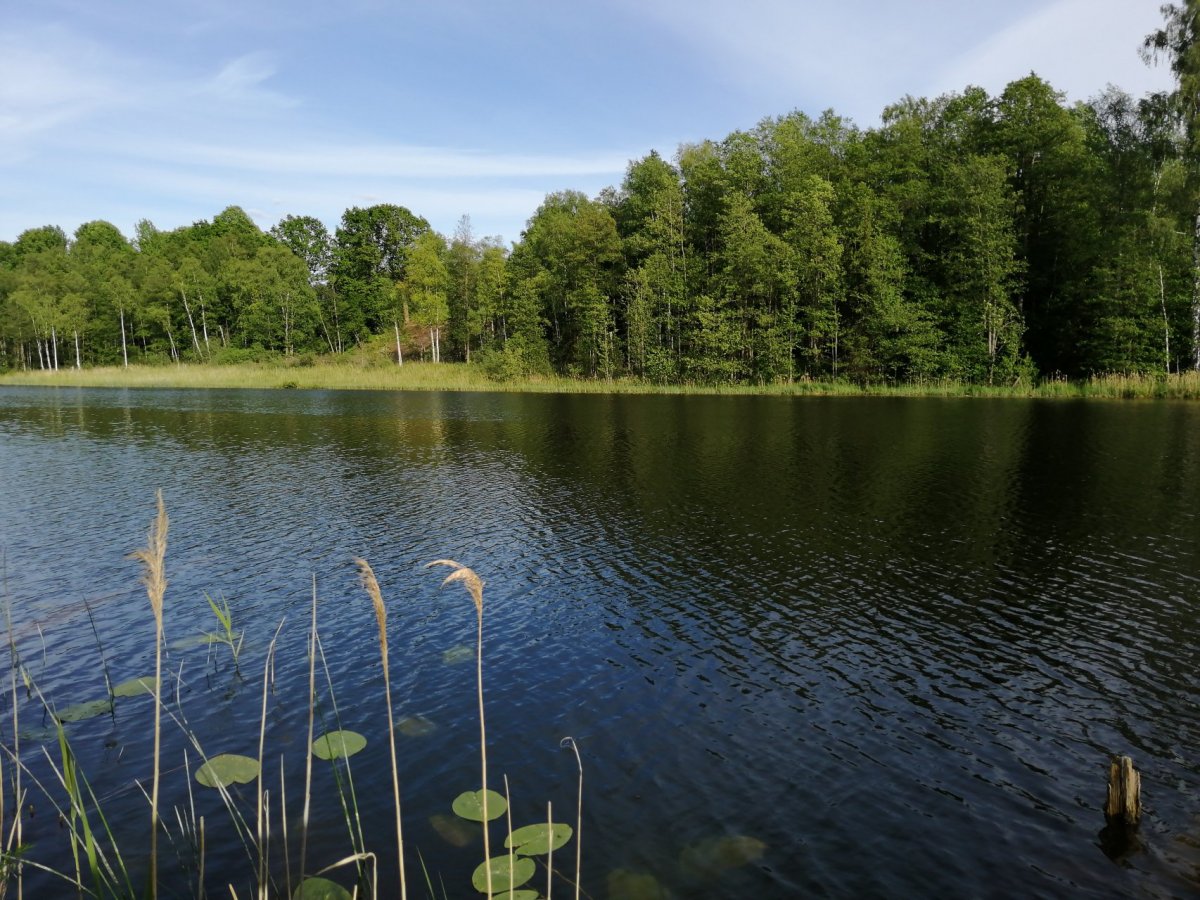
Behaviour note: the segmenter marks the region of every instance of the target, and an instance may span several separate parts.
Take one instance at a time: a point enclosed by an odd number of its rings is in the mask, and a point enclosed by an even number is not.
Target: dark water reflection
[[[425,715],[437,729],[400,740],[407,838],[460,897],[481,847],[448,847],[427,822],[478,779],[472,666],[444,664],[443,652],[474,638],[470,601],[419,567],[447,554],[477,567],[489,583],[486,640],[491,771],[510,775],[517,821],[574,817],[575,761],[557,742],[574,734],[585,758],[584,889],[601,899],[613,869],[651,873],[676,896],[1166,896],[1195,894],[1200,884],[1200,680],[1196,672],[1200,482],[1200,408],[1186,405],[970,401],[273,392],[0,390],[0,397],[0,530],[18,641],[41,684],[59,705],[103,693],[103,673],[82,600],[91,603],[114,682],[151,667],[153,626],[126,552],[143,541],[155,487],[163,486],[172,516],[168,639],[208,627],[204,592],[224,592],[247,631],[243,683],[202,648],[174,650],[170,665],[183,671],[182,711],[208,750],[256,754],[263,655],[276,625],[286,615],[267,730],[268,781],[277,787],[282,753],[290,820],[300,804],[306,729],[304,631],[312,577],[318,579],[323,636],[344,725],[372,739],[354,769],[370,844],[390,861],[388,769],[381,679],[370,606],[355,584],[352,555],[374,561],[390,605],[397,715]],[[135,849],[146,800],[127,785],[149,773],[149,701],[118,704],[117,715],[70,726],[84,766]],[[1100,851],[1104,781],[1109,752],[1132,753],[1142,771],[1147,811],[1141,850],[1114,864]],[[318,767],[314,852],[323,866],[349,851],[331,773]],[[697,845],[737,834],[763,842],[761,859],[717,873],[696,871]],[[211,884],[249,884],[245,851],[235,840],[208,842]],[[63,839],[47,813],[31,823],[37,853],[62,852]],[[195,798],[211,829],[223,818],[218,800],[202,790]],[[182,770],[164,782],[168,805],[186,802]],[[182,768],[184,741],[168,728],[168,765]],[[383,864],[384,897],[395,887],[391,862]]]

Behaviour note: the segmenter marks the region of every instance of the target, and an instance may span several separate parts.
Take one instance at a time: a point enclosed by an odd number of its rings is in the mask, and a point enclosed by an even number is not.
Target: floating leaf
[[[574,832],[570,825],[559,823],[540,823],[516,829],[506,838],[504,846],[515,850],[516,853],[527,856],[547,855],[551,850],[558,850],[568,842]]]
[[[352,894],[339,884],[324,878],[314,876],[305,878],[293,893],[293,900],[352,900]]]
[[[442,655],[443,663],[447,665],[454,665],[470,661],[475,659],[475,648],[467,645],[458,645],[444,651]]]
[[[201,634],[187,636],[173,641],[169,646],[170,650],[181,651],[201,646],[206,646],[213,643],[224,643],[223,638],[209,633],[199,633]]]
[[[670,894],[654,876],[647,873],[633,872],[622,868],[609,873],[607,880],[608,896],[612,898],[621,898],[621,900],[668,900]]]
[[[56,740],[58,732],[56,728],[48,727],[34,727],[21,730],[19,737],[21,741],[27,741],[35,743],[46,743]]]
[[[404,716],[396,723],[396,730],[406,737],[424,737],[434,732],[437,728],[436,724],[424,716]]]
[[[526,890],[516,890],[512,892],[507,891],[497,894],[493,894],[493,900],[538,900],[539,896],[538,891]]]
[[[322,760],[332,760],[338,758],[347,758],[361,751],[367,744],[366,738],[357,732],[345,730],[335,730],[319,737],[313,741],[312,748],[313,754]]]
[[[762,857],[767,845],[757,838],[743,835],[732,835],[703,841],[698,844],[687,847],[681,854],[681,867],[697,875],[709,876],[756,861]]]
[[[254,781],[259,775],[259,765],[257,760],[249,757],[233,754],[221,754],[210,759],[196,771],[195,778],[201,784],[208,787],[225,787],[231,784],[242,784]]]
[[[479,829],[460,818],[444,814],[437,814],[429,818],[429,823],[441,838],[454,847],[466,847],[480,836]]]
[[[112,688],[114,697],[128,698],[144,694],[154,694],[154,676],[144,676],[126,681]]]
[[[472,885],[481,893],[487,893],[487,869],[491,870],[493,892],[497,887],[506,887],[510,884],[517,886],[523,885],[533,877],[536,871],[536,865],[533,860],[525,857],[504,855],[491,858],[477,867],[472,876]]]
[[[452,804],[452,808],[455,814],[470,821],[483,822],[483,791],[467,791],[456,797]],[[488,811],[488,821],[494,820],[504,814],[507,808],[506,798],[491,789],[487,793]]]
[[[62,723],[76,722],[112,712],[113,706],[110,698],[106,698],[68,706],[55,714],[58,721]]]

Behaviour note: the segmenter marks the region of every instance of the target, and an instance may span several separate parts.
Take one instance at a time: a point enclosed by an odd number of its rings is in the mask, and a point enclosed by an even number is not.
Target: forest
[[[0,248],[0,370],[337,355],[365,345],[386,347],[395,361],[476,361],[498,378],[553,373],[596,379],[630,376],[663,383],[769,383],[832,378],[868,383],[950,379],[989,384],[1112,373],[1172,373],[1200,366],[1195,280],[1197,169],[1192,121],[1171,93],[1135,99],[1113,86],[1087,103],[1068,105],[1052,85],[1031,73],[994,96],[974,87],[933,99],[907,97],[884,110],[878,127],[859,128],[830,110],[816,119],[796,111],[721,138],[681,146],[670,160],[654,152],[629,164],[622,182],[592,198],[571,189],[548,195],[513,245],[474,235],[466,216],[452,235],[438,234],[421,215],[393,203],[347,209],[333,232],[313,216],[289,215],[265,232],[237,205],[186,227],[164,232],[143,219],[129,238],[107,221],[87,222],[70,235],[54,225],[31,228]],[[1190,49],[1170,22],[1146,46],[1168,57],[1183,80]]]

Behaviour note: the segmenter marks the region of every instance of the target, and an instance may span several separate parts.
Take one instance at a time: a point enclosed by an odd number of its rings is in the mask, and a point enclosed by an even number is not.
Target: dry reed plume
[[[481,809],[483,821],[483,834],[487,897],[491,898],[493,892],[489,833],[486,738],[483,692],[482,664],[483,592],[484,583],[472,569],[452,560],[440,559],[428,563],[425,567],[446,566],[455,570],[443,580],[442,586],[455,582],[461,582],[472,598],[477,612],[477,689],[481,742]]]
[[[149,529],[146,547],[133,552],[132,557],[143,564],[143,575],[142,582],[146,587],[156,626],[155,681],[155,708],[153,754],[153,775],[151,795],[152,830],[150,847],[149,894],[151,898],[157,897],[157,857],[158,801],[160,772],[161,720],[161,673],[163,630],[163,605],[167,582],[164,566],[169,522],[161,489],[156,492],[157,514]]]
[[[390,689],[389,662],[386,615],[386,610],[379,585],[373,570],[365,559],[355,558],[354,562],[358,567],[361,581],[372,601],[378,626],[381,657],[384,680],[389,729],[389,749],[391,759],[401,893],[402,900],[406,898],[406,887],[398,772],[398,766],[395,745],[395,725]]]

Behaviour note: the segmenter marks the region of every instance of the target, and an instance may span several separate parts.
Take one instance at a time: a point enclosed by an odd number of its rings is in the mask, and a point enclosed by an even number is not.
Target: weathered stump
[[[1140,788],[1140,777],[1129,756],[1118,756],[1111,760],[1105,808],[1105,816],[1109,823],[1133,829],[1138,823],[1141,815]]]

